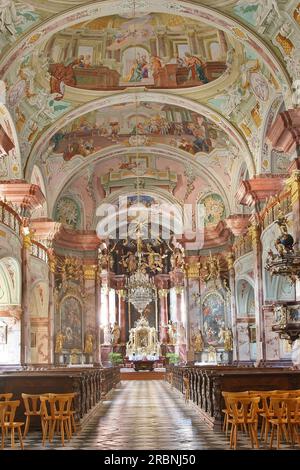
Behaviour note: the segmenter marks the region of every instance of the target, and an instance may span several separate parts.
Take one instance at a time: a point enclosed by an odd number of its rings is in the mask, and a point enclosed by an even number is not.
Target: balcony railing
[[[16,233],[16,235],[20,236],[21,232],[21,219],[17,212],[5,202],[4,201],[0,201],[0,224],[2,224],[8,227]]]
[[[38,242],[34,240],[32,241],[31,250],[31,255],[45,262],[46,263],[48,263],[48,255],[47,248]]]

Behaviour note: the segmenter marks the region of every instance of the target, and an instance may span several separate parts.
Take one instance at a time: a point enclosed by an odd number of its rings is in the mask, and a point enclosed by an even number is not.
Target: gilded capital
[[[126,296],[126,290],[124,289],[120,289],[116,291],[119,297],[121,298],[125,298]]]
[[[291,195],[291,201],[292,205],[293,205],[300,200],[300,171],[298,170],[294,170],[296,171],[293,171],[290,177],[286,181],[286,185],[290,191]]]
[[[182,286],[175,286],[174,289],[175,289],[175,293],[178,294],[182,294],[184,291],[184,287]]]
[[[163,298],[167,297],[168,293],[168,289],[159,289],[158,292],[159,298]]]
[[[95,280],[96,276],[97,266],[95,265],[83,265],[83,269],[84,277],[85,280]]]

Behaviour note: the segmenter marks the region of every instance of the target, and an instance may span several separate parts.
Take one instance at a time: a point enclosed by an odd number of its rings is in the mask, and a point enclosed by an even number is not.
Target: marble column
[[[88,335],[92,335],[93,339],[93,344],[95,343],[95,347],[93,346],[93,354],[89,354],[86,356],[86,360],[96,362],[98,361],[97,350],[97,338],[98,334],[97,321],[97,313],[95,316],[95,311],[97,312],[97,293],[96,276],[97,266],[92,264],[83,264],[84,285],[82,287],[85,293],[84,303],[85,313],[85,342]]]
[[[234,269],[234,260],[233,253],[229,253],[226,258],[227,259],[229,279],[229,287],[231,295],[230,296],[231,321],[231,325],[233,336],[233,360],[239,361],[239,349],[238,342],[237,319],[236,296],[235,270]]]
[[[255,317],[256,331],[256,337],[257,351],[256,364],[264,363],[266,359],[265,332],[264,330],[263,309],[262,311],[263,303],[263,293],[262,264],[262,247],[260,237],[261,233],[260,231],[260,227],[254,217],[252,223],[249,230],[251,235],[252,239],[254,262],[253,270],[254,284]]]
[[[160,342],[163,343],[167,343],[168,339],[167,331],[168,331],[167,327],[166,326],[168,323],[168,289],[163,288],[158,290],[159,301],[160,309]]]
[[[117,289],[118,299],[118,322],[120,329],[120,340],[122,344],[126,344],[126,301],[125,290],[123,289],[119,289],[118,291]]]
[[[21,365],[27,365],[30,361],[30,322],[29,299],[29,293],[30,291],[29,286],[30,282],[29,263],[29,259],[31,247],[31,242],[29,237],[23,235],[23,246],[21,251],[22,263],[22,299],[21,304],[22,308],[21,325],[21,356],[20,361]]]
[[[101,280],[100,276],[97,276],[96,279],[95,305],[96,311],[96,341],[95,360],[96,364],[102,365],[101,356]]]
[[[55,313],[54,290],[55,286],[54,277],[54,272],[52,272],[50,268],[49,271],[49,295],[48,318],[48,363],[50,364],[54,364],[54,318]]]

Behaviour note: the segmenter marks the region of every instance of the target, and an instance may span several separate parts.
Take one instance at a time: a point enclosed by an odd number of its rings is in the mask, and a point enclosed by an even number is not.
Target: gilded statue
[[[193,331],[192,336],[192,344],[194,351],[194,352],[199,353],[197,352],[202,352],[204,348],[204,344],[203,337],[202,333],[200,329],[197,329]]]
[[[228,352],[233,350],[233,341],[232,332],[230,329],[226,328],[224,334],[224,350]]]
[[[280,231],[280,235],[275,241],[275,245],[276,249],[281,257],[283,254],[292,253],[294,252],[294,240],[291,234],[288,233],[288,221],[286,215],[285,217],[281,211],[280,212],[278,218],[275,222],[278,226]]]
[[[210,256],[206,262],[204,267],[204,271],[203,280],[206,282],[213,281],[217,280],[220,276],[220,262],[218,258],[219,257],[213,257],[210,253]]]
[[[85,342],[84,353],[88,354],[92,354],[93,352],[93,336],[90,334],[89,333],[86,337]]]
[[[55,351],[55,353],[62,353],[63,347],[63,345],[65,337],[60,331],[56,336]]]
[[[167,326],[168,326],[168,333],[169,339],[168,344],[172,345],[176,345],[177,337],[177,324],[174,322],[170,320]]]
[[[208,362],[216,362],[217,360],[217,355],[215,347],[213,347],[212,345],[208,347]]]

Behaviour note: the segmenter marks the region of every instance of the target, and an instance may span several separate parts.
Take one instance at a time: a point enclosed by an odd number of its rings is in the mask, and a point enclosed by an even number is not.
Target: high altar
[[[142,359],[150,356],[154,359],[160,357],[160,344],[158,340],[157,332],[155,328],[150,326],[148,321],[145,317],[141,316],[141,318],[136,322],[135,327],[130,329],[129,336],[129,340],[126,345],[126,355],[130,358]]]

